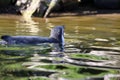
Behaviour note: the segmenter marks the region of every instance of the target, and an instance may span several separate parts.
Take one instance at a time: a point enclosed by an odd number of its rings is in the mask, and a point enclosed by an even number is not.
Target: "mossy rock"
[[[116,71],[112,70],[107,70],[103,69],[93,68],[82,67],[71,65],[47,65],[43,66],[38,66],[38,67],[47,69],[61,71],[65,73],[63,74],[58,75],[61,77],[69,78],[73,79],[71,78],[82,78],[87,77],[98,76],[102,76],[109,73],[113,73]]]
[[[69,56],[73,59],[79,60],[78,59],[80,60],[81,59],[94,60],[96,61],[99,60],[97,61],[102,60],[106,60],[110,59],[104,56],[99,56],[87,54],[79,54],[75,53],[77,54],[72,54]]]

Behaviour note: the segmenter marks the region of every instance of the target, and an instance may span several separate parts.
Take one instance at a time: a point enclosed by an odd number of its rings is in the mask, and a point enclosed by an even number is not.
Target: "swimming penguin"
[[[34,36],[16,36],[2,35],[1,38],[2,40],[7,42],[7,45],[15,45],[13,44],[20,45],[36,45],[42,43],[53,43],[58,44],[61,49],[60,51],[63,51],[64,47],[64,26],[57,26],[52,29],[49,37]]]

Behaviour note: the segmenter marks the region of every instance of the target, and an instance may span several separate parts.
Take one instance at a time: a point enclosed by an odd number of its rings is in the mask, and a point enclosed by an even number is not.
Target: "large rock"
[[[104,8],[115,9],[120,7],[120,0],[94,0],[95,5],[101,8]]]

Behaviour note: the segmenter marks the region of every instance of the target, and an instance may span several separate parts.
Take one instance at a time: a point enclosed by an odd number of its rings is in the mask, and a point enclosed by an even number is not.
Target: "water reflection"
[[[48,28],[49,29],[55,26],[52,22],[49,22],[51,21],[47,18],[45,18],[45,23]]]
[[[16,35],[24,35],[24,33],[30,33],[30,35],[38,35],[39,32],[41,31],[39,28],[39,26],[38,26],[39,23],[36,22],[32,20],[32,18],[20,17],[19,21],[16,21]],[[23,34],[22,34],[23,33]]]

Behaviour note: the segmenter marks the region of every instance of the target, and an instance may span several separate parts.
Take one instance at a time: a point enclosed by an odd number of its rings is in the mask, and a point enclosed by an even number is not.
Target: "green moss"
[[[114,73],[117,71],[115,70],[106,70],[95,68],[90,68],[82,67],[71,65],[48,65],[44,66],[37,66],[39,67],[52,70],[57,70],[59,72],[63,72],[66,74],[62,74],[58,76],[69,78],[83,78],[87,76],[102,76],[108,73]]]
[[[73,58],[81,58],[86,59],[99,60],[108,60],[108,58],[104,56],[98,56],[87,54],[71,54],[70,57]]]
[[[0,80],[27,80],[33,75],[31,70],[29,70],[25,67],[22,66],[22,63],[26,61],[29,61],[29,57],[30,59],[29,55],[28,57],[24,56],[13,56],[2,54],[0,54]],[[36,79],[33,78],[32,80],[48,80],[46,79],[42,79],[38,78],[40,79],[34,78]]]
[[[14,56],[2,54],[0,54],[0,80],[30,80],[28,79],[33,80],[50,80],[48,78],[44,78],[40,77],[44,74],[39,75],[39,77],[34,77],[34,74],[43,73],[41,72],[28,69],[24,66],[22,66],[23,63],[29,61],[30,61],[30,56]]]
[[[31,77],[21,77],[23,78],[19,77],[20,78],[16,77],[10,77],[12,76],[7,77],[9,76],[7,76],[1,77],[1,80],[51,80],[47,78],[43,78],[37,77],[39,78]]]

